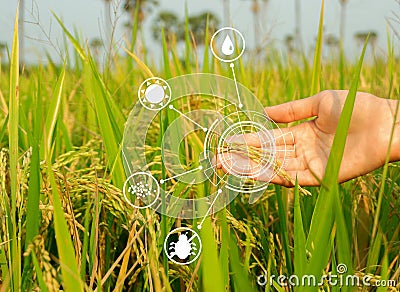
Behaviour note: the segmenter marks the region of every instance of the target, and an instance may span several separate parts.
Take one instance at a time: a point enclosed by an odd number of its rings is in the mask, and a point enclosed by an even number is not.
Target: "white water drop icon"
[[[231,38],[227,35],[222,45],[222,53],[226,55],[227,56],[229,56],[233,54],[234,50],[233,42],[232,42]]]

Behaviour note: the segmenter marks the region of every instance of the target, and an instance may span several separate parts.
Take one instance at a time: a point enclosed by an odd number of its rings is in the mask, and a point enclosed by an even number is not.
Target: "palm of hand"
[[[313,119],[288,128],[282,128],[283,133],[292,133],[294,140],[284,148],[295,151],[280,152],[275,159],[280,160],[285,159],[284,170],[289,177],[298,179],[299,185],[304,186],[320,185],[330,153],[339,120],[348,91],[331,90],[322,92],[311,97],[267,108],[266,113],[273,120],[278,123],[288,123],[314,117]],[[358,92],[356,97],[339,173],[339,182],[343,182],[353,178],[367,173],[383,165],[385,160],[390,140],[394,109],[396,101],[382,99],[367,93]],[[218,160],[229,161],[232,165],[220,163],[216,165],[222,167],[225,172],[231,173],[236,166],[240,172],[250,175],[259,172],[260,168],[256,163],[247,157],[235,154],[221,154]],[[271,179],[272,173],[268,171],[252,178],[288,186],[293,186],[293,181],[288,180],[278,174]],[[235,142],[255,147],[260,147],[260,141],[256,134],[247,134],[234,137]],[[390,158],[392,162],[399,159],[398,148]],[[276,139],[276,147],[284,147],[281,139]],[[396,141],[395,145],[399,145],[400,141]],[[396,133],[399,138],[400,133]]]
[[[340,115],[347,95],[347,91],[336,91],[319,97],[318,105],[313,107],[317,110],[312,114],[318,117],[313,120],[300,124],[291,128],[294,137],[296,148],[295,157],[289,160],[286,169],[290,175],[298,177],[299,184],[304,185],[319,185],[324,173],[330,152]],[[342,182],[357,176],[365,174],[377,168],[383,164],[385,151],[389,143],[388,138],[390,134],[387,127],[382,127],[382,124],[388,124],[384,118],[387,106],[384,101],[366,93],[358,93],[355,104],[350,125],[341,166],[339,173],[339,181]],[[286,184],[282,182],[280,178],[276,178],[274,182]]]

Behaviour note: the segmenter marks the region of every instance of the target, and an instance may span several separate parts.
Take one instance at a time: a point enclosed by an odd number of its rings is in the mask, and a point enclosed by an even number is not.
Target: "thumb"
[[[282,104],[265,108],[265,113],[274,121],[280,123],[287,123],[315,116],[317,117],[320,100],[320,94],[315,95],[307,98],[289,102]]]

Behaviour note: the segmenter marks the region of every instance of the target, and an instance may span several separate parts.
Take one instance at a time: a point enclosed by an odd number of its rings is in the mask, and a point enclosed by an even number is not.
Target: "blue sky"
[[[43,59],[45,49],[53,56],[57,56],[53,47],[62,44],[63,38],[57,23],[51,15],[51,10],[62,18],[69,29],[77,28],[81,33],[83,38],[90,40],[96,37],[104,36],[104,4],[102,0],[71,0],[67,1],[57,0],[26,0],[25,14],[28,21],[25,26],[25,44],[29,62]],[[357,54],[358,50],[353,38],[354,32],[374,30],[379,33],[378,44],[378,50],[386,50],[386,39],[387,19],[395,13],[400,15],[400,4],[395,0],[348,0],[346,35],[345,42],[346,50],[350,56]],[[286,35],[293,33],[294,27],[294,0],[269,0],[267,5],[263,6],[262,11],[263,17],[260,25],[261,33],[277,46],[281,46]],[[159,45],[153,41],[150,28],[152,22],[159,11],[166,10],[175,12],[179,15],[183,15],[186,1],[190,15],[206,10],[211,10],[223,19],[222,0],[160,0],[159,6],[148,15],[143,29],[146,41],[151,47],[156,60],[159,53]],[[254,43],[253,25],[250,0],[231,0],[231,15],[234,26],[244,34],[247,43],[251,48]],[[313,44],[317,32],[321,2],[317,0],[302,0],[302,33],[306,49],[310,48]],[[0,21],[0,41],[11,44],[13,23],[17,0],[0,0],[0,6],[2,11]],[[325,7],[325,32],[338,35],[340,10],[339,0],[326,0]],[[123,39],[125,31],[123,24],[126,20],[126,15],[122,13],[122,6],[123,0],[116,0],[115,3],[120,3],[120,9],[116,10],[119,18],[115,38],[118,42]],[[45,33],[49,36],[52,44],[49,43]],[[400,31],[400,25],[398,24],[398,31]]]

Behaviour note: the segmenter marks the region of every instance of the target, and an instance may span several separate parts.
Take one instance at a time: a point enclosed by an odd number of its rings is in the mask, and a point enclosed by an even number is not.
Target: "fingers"
[[[299,186],[318,186],[321,184],[320,183],[309,170],[305,169],[307,170],[297,171],[287,171],[287,174],[295,180],[297,175],[297,178]],[[273,183],[288,187],[292,187],[295,185],[289,181],[277,175],[270,181]]]
[[[217,157],[215,166],[222,169],[226,174],[234,174],[247,175],[255,180],[266,181],[272,180],[271,181],[272,183],[281,185],[287,187],[293,187],[294,185],[290,180],[277,174],[271,179],[272,173],[270,172],[265,172],[261,171],[260,166],[247,157],[234,154],[222,154]],[[314,175],[312,171],[305,165],[301,159],[295,158],[288,158],[285,163],[283,169],[288,176],[295,180],[297,176],[299,186],[319,186],[320,182]],[[258,173],[260,175],[254,175]]]
[[[261,171],[260,166],[248,157],[243,155],[228,153],[222,153],[216,157],[216,162],[215,164],[216,168],[220,168],[226,173],[230,174],[245,175],[251,177],[254,173],[258,173]]]
[[[225,142],[230,143],[245,144],[249,146],[260,147],[267,145],[270,143],[270,137],[267,133],[263,132],[254,132],[256,133],[251,133],[235,135],[229,137],[225,139]],[[290,145],[294,145],[294,136],[291,128],[283,128],[279,129],[274,129],[269,132],[273,137],[275,146]]]
[[[229,137],[225,139],[225,142],[230,143],[245,144],[249,146],[257,147],[261,147],[261,141],[265,141],[264,140],[261,133],[259,132],[256,133],[251,133],[235,135]]]
[[[318,115],[318,110],[319,104],[321,99],[319,94],[313,96],[299,100],[293,101],[278,105],[265,108],[265,112],[270,118],[276,122],[282,123],[286,123],[304,119],[312,117]]]

